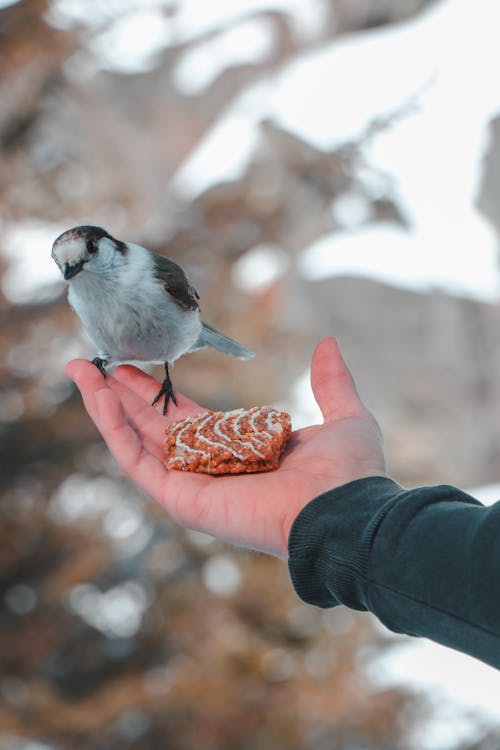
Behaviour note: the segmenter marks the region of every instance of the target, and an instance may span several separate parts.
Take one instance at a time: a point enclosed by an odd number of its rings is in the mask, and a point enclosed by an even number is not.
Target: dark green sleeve
[[[289,570],[297,593],[305,601],[323,608],[343,604],[355,609],[372,611],[391,631],[426,637],[476,657],[500,669],[500,502],[488,508],[467,494],[451,486],[423,487],[407,491],[388,478],[373,477],[355,481],[325,493],[313,500],[300,512],[292,527],[289,543]]]

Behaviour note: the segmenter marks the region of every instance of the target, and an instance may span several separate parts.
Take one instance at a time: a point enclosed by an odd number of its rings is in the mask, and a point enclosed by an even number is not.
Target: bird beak
[[[83,260],[74,265],[67,264],[65,265],[63,274],[65,280],[69,280],[75,276],[83,269],[84,262]]]

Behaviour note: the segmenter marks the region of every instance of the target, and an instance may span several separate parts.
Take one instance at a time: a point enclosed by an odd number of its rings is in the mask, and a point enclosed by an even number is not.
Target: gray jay
[[[198,294],[188,281],[182,269],[171,260],[150,251],[136,244],[115,239],[104,229],[96,226],[84,225],[67,230],[54,241],[51,255],[69,284],[68,300],[98,349],[97,355],[92,361],[105,376],[106,365],[117,362],[130,361],[163,363],[165,367],[165,378],[153,404],[164,398],[163,413],[166,413],[169,400],[177,403],[169,373],[169,365],[182,355],[208,346],[228,355],[242,359],[248,359],[254,356],[253,352],[201,321]]]

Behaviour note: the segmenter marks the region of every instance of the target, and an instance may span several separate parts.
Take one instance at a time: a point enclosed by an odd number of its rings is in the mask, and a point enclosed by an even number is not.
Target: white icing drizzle
[[[216,448],[222,448],[228,451],[233,455],[240,460],[244,460],[244,456],[231,447],[231,445],[227,442],[228,438],[220,431],[220,423],[227,419],[229,415],[225,414],[216,420],[212,426],[214,432],[222,438],[224,442],[217,442],[205,436],[201,433],[201,428],[206,424],[201,425],[196,434],[196,437],[202,441]]]
[[[267,410],[267,415],[265,423],[269,430],[276,431],[274,428],[278,427],[281,432],[281,424],[274,422],[273,417],[276,413],[268,408],[263,407],[257,408],[250,418],[250,425],[255,432],[258,428],[255,427],[255,419],[259,416],[259,412],[264,414]],[[272,436],[270,432],[261,429],[261,434],[265,435],[268,440],[272,440]],[[255,434],[254,437],[255,441],[261,444],[265,445],[267,442]]]
[[[187,453],[196,453],[202,455],[204,460],[209,460],[209,455],[207,452],[194,448],[182,442],[182,436],[191,426],[193,422],[192,418],[188,418],[179,423],[176,438],[176,446],[184,452]],[[202,414],[198,419],[202,419],[201,425],[198,426],[198,429],[213,417],[210,412],[205,418],[204,420]],[[185,459],[181,456],[177,456],[171,460],[174,461],[179,461],[181,464],[186,463]]]
[[[226,413],[214,424],[214,432],[224,440],[243,445],[249,448],[259,457],[265,460],[265,455],[258,450],[253,443],[265,445],[266,441],[259,439],[255,433],[256,428],[252,419],[249,420],[251,426],[254,431],[253,434],[242,435],[238,427],[240,421],[244,416],[248,416],[250,412],[246,414],[243,409],[238,411]],[[222,432],[221,425],[232,426],[232,432],[239,436],[236,438]],[[225,442],[222,444],[242,461],[245,458],[232,450],[230,445]],[[237,414],[231,425],[230,418]]]

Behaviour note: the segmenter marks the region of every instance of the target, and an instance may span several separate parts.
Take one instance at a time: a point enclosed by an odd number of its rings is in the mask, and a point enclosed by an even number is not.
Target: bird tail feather
[[[202,321],[202,330],[193,350],[203,348],[207,346],[227,355],[241,359],[249,359],[255,356],[254,352],[213,328]]]

